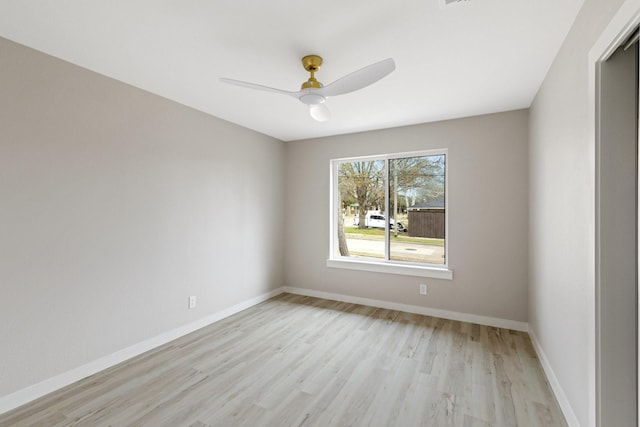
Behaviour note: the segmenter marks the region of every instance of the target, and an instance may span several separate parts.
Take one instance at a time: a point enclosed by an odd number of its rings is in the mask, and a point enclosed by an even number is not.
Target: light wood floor
[[[340,302],[284,294],[0,416],[0,426],[319,426],[461,426],[566,426],[565,421],[547,383],[529,338],[525,333]]]

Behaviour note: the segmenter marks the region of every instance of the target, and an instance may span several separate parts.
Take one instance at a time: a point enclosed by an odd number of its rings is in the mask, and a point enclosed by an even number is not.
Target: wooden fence
[[[408,236],[415,237],[436,238],[443,239],[445,238],[445,209],[423,209],[419,210],[409,210],[408,215]]]

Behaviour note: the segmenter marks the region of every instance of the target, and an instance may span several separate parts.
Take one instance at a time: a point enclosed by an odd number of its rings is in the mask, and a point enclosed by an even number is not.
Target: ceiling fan
[[[299,91],[293,92],[232,79],[220,78],[222,82],[243,87],[277,93],[292,96],[308,106],[311,117],[318,121],[327,121],[330,117],[330,112],[324,103],[327,97],[349,93],[363,88],[372,84],[386,76],[396,69],[394,59],[389,58],[365,67],[349,74],[325,86],[315,78],[315,74],[319,69],[323,61],[321,57],[316,55],[309,55],[302,58],[303,66],[310,74],[309,80],[303,82]]]

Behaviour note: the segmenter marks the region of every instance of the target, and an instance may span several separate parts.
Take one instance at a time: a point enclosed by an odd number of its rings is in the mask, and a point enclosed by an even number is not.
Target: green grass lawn
[[[384,236],[385,230],[372,228],[364,229],[360,229],[353,227],[345,227],[345,232],[348,238],[357,238],[365,240],[384,240]],[[402,232],[398,233],[398,237],[395,237],[392,231],[391,236],[391,241],[422,244],[436,246],[444,246],[444,239],[438,239],[414,237],[409,237],[406,233]]]

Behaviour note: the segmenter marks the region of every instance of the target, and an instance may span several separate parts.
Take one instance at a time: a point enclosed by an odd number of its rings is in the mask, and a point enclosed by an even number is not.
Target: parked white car
[[[365,227],[370,228],[377,228],[384,229],[386,222],[386,217],[378,211],[367,211],[365,218]],[[406,228],[402,222],[398,222],[398,231],[406,231]],[[392,217],[389,221],[390,230],[393,230],[396,223]],[[354,218],[354,226],[359,226],[359,217],[357,214]]]
[[[380,228],[385,229],[385,216],[381,214],[377,211],[367,211],[365,218],[365,227],[370,228]],[[358,226],[360,221],[359,215],[354,217],[354,225]]]

